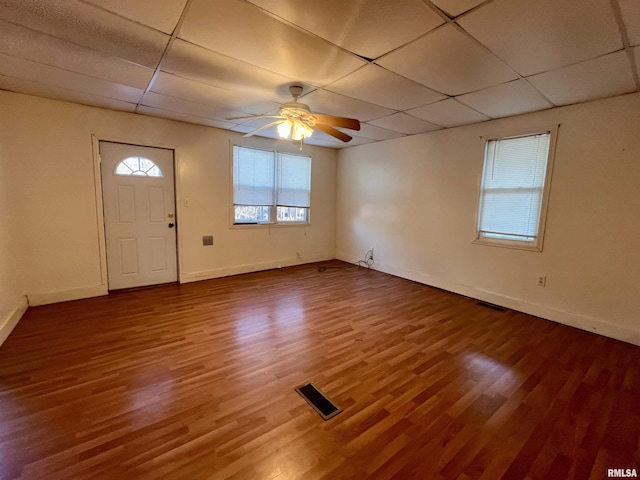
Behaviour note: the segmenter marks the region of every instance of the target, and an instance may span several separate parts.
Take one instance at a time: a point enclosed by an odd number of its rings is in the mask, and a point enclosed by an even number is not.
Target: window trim
[[[246,145],[242,145],[230,142],[229,157],[230,157],[229,180],[229,184],[230,188],[229,193],[229,213],[230,229],[245,229],[268,228],[288,228],[311,227],[311,210],[313,159],[311,155],[302,155],[297,152],[290,152],[286,150],[279,150]],[[275,221],[254,223],[235,223],[234,183],[234,147],[244,148],[273,153],[275,157],[276,167],[273,173],[277,175],[278,169],[277,165],[278,161],[278,154],[298,155],[311,158],[310,172],[309,199],[310,207],[298,207],[307,209],[307,222],[301,222],[296,221],[286,222],[279,222]],[[270,209],[270,218],[277,219],[277,184],[276,186],[276,200],[274,205],[268,206]]]
[[[504,135],[483,136],[483,153],[480,171],[477,182],[477,195],[475,207],[475,216],[473,244],[537,252],[542,252],[543,248],[550,193],[554,168],[557,138],[560,124],[545,128],[534,128],[523,130],[511,131]],[[540,214],[537,231],[537,237],[535,241],[531,242],[494,238],[481,237],[479,229],[480,206],[483,190],[483,176],[485,167],[487,147],[490,141],[501,140],[538,135],[546,133],[550,134],[548,155],[541,201]]]

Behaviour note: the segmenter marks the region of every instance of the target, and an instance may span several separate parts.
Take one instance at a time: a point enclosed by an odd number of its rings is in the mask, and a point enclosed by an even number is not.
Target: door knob
[[[168,225],[169,228],[172,228],[176,225],[172,222],[170,222]]]

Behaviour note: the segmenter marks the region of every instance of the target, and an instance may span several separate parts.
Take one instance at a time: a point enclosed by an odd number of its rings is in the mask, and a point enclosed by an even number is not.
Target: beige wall
[[[295,152],[295,145],[259,138],[242,139],[240,134],[210,128],[0,91],[0,220],[5,228],[0,229],[0,342],[26,308],[25,295],[35,304],[106,293],[102,268],[99,205],[96,201],[92,135],[100,139],[172,148],[176,151],[181,281],[186,281],[337,257],[351,261],[361,258],[369,247],[375,247],[375,268],[407,278],[539,315],[553,320],[640,344],[640,254],[640,95],[633,95],[341,150],[306,146],[304,150],[313,156],[312,225],[308,227],[232,229],[229,221],[230,161],[229,151],[232,141],[268,149],[275,146]],[[472,244],[483,149],[482,136],[507,135],[514,131],[534,130],[561,122],[543,252],[539,253]],[[214,247],[202,247],[201,235],[214,235]],[[547,287],[535,286],[536,275],[547,275]],[[192,207],[183,207],[183,198],[190,198]]]
[[[375,268],[407,278],[530,313],[640,345],[640,96],[634,94],[616,98],[346,149],[339,153],[337,204],[337,253],[339,258],[351,261],[362,258],[369,247],[375,247]],[[472,244],[484,147],[482,137],[509,135],[513,132],[534,132],[560,123],[551,189],[544,249],[541,253]],[[547,275],[547,287],[536,286],[536,275]]]
[[[23,259],[23,250],[21,246],[19,228],[15,212],[13,199],[17,193],[16,185],[11,176],[9,166],[10,158],[6,147],[9,118],[1,114],[5,108],[0,97],[0,252],[0,345],[5,340],[27,307],[26,298],[26,289],[23,279],[23,270],[20,264]]]
[[[254,137],[245,139],[239,134],[218,129],[4,92],[0,92],[0,114],[7,119],[3,136],[3,155],[7,158],[12,183],[18,186],[11,199],[11,209],[15,212],[20,232],[19,239],[25,255],[19,265],[24,271],[24,287],[17,294],[27,294],[32,305],[106,293],[101,253],[100,206],[96,200],[92,134],[96,139],[172,148],[176,151],[179,252],[181,281],[189,281],[335,257],[335,197],[336,151],[327,148],[304,146],[304,152],[312,155],[312,224],[306,227],[230,228],[230,147],[232,143],[297,152],[299,148],[291,143]],[[202,247],[202,235],[214,235],[214,246]],[[191,207],[182,207],[184,198],[191,199]],[[8,236],[0,241],[11,241],[12,236]],[[298,251],[303,259],[295,258]]]

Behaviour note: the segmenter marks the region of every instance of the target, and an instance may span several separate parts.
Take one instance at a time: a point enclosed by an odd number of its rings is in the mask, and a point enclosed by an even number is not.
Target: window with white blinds
[[[299,155],[254,149],[245,147],[233,146],[233,196],[234,224],[290,223],[309,223],[311,175],[311,157]]]
[[[551,132],[486,141],[484,165],[478,211],[478,220],[476,240],[480,242],[528,249],[541,250],[543,231],[543,207],[546,203],[545,189],[549,182],[547,181],[551,138]]]

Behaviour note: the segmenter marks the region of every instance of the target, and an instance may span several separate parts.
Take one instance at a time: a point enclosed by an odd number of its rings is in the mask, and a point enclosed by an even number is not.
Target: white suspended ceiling
[[[302,100],[320,113],[357,118],[363,123],[360,132],[344,130],[355,138],[347,145],[317,131],[308,143],[337,148],[404,136],[639,91],[640,35],[640,0],[161,0],[0,0],[0,89],[245,132],[269,123],[270,119],[227,120],[236,115],[277,113],[279,104],[290,100],[288,85],[301,83],[305,88]],[[259,132],[265,136],[276,136],[273,128]]]

